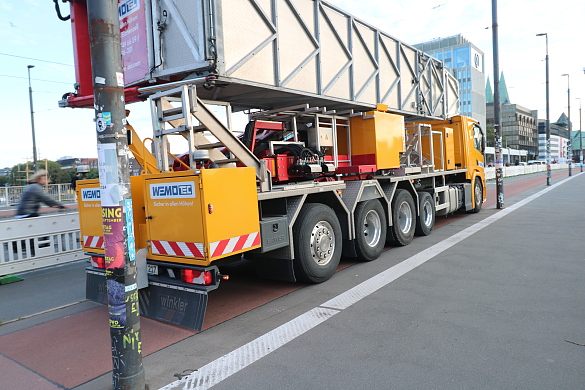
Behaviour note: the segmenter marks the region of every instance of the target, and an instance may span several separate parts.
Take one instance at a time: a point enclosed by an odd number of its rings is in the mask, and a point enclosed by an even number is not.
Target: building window
[[[444,55],[444,65],[447,67],[451,67],[452,69],[452,55],[450,50],[446,51],[445,51],[443,55]]]
[[[463,48],[454,49],[453,54],[454,52],[454,67],[457,68],[461,67],[470,66],[470,52],[469,47],[461,47]]]

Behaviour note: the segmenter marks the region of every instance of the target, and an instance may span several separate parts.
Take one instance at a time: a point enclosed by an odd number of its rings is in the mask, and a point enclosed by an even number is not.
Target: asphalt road
[[[541,186],[510,199],[504,212],[493,209],[458,220],[403,248],[393,248],[376,261],[357,265],[337,273],[328,283],[304,288],[145,358],[145,367],[152,388],[177,389],[202,389],[214,384],[214,389],[346,389],[361,388],[384,389],[581,389],[585,381],[585,320],[584,247],[583,243],[585,175],[580,174],[533,199],[528,197],[542,190]],[[403,265],[426,256],[430,259],[406,273]],[[362,297],[358,300],[341,294],[363,282],[353,293]],[[191,375],[168,385],[173,374],[186,374],[194,371]],[[513,205],[525,199],[530,200],[519,208]],[[373,292],[372,284],[382,285]]]
[[[542,183],[515,196],[510,185],[504,212],[488,206],[480,214],[468,215],[438,229],[430,236],[415,239],[408,247],[390,249],[374,262],[357,264],[338,272],[328,283],[304,287],[144,357],[146,377],[151,389],[204,389],[215,383],[214,389],[339,389],[362,388],[389,389],[580,389],[585,381],[585,317],[584,248],[583,239],[585,208],[582,201],[585,188],[585,175],[577,175],[563,184],[559,176],[552,183],[562,183],[518,208],[516,204],[546,188]],[[26,273],[26,282],[0,286],[0,320],[32,316],[0,328],[0,335],[14,329],[48,321],[95,307],[93,303],[83,302],[85,262],[77,262],[66,266]],[[106,389],[111,387],[111,373],[74,388],[78,390]],[[525,183],[536,176],[506,179],[506,183]]]

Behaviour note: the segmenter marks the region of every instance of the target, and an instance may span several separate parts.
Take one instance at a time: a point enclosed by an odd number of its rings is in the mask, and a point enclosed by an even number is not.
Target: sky
[[[75,77],[70,22],[62,22],[57,18],[52,0],[0,0],[0,116],[3,120],[0,129],[0,169],[33,160],[27,65],[34,65],[30,72],[33,95],[35,131],[39,159],[56,160],[64,156],[83,157],[97,157],[94,113],[92,109],[80,109],[58,108],[58,102],[64,93],[73,91]],[[571,116],[574,131],[579,129],[579,97],[585,98],[585,60],[583,20],[585,13],[585,2],[574,0],[560,0],[553,2],[537,0],[529,2],[498,1],[499,68],[504,74],[511,102],[538,111],[541,119],[546,118],[545,71],[546,46],[544,37],[536,37],[538,33],[548,33],[549,64],[550,118],[553,123],[563,112],[567,113],[567,78],[561,74],[570,74]],[[493,81],[492,28],[492,1],[446,0],[332,0],[328,2],[410,45],[460,33],[485,53],[485,74]],[[129,120],[142,138],[151,136],[149,108],[143,103],[130,105],[131,114]],[[69,5],[60,3],[63,15],[69,15]],[[171,150],[178,154],[184,150]]]

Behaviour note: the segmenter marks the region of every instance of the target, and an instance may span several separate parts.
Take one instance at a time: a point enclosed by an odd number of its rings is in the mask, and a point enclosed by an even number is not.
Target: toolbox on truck
[[[169,172],[150,175],[146,178],[146,218],[147,232],[150,242],[148,259],[207,266],[215,260],[260,247],[260,232],[255,170],[251,168],[228,168],[226,169],[206,169],[191,171]]]

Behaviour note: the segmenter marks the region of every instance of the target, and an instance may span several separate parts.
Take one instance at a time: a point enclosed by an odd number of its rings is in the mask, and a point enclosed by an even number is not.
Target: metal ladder
[[[415,124],[413,125],[407,125],[405,128],[406,135],[405,136],[405,151],[401,158],[401,164],[407,166],[418,166],[422,168],[433,169],[434,167],[432,161],[423,155],[422,142],[423,132],[432,133],[432,128],[428,125]],[[433,153],[432,140],[432,135],[429,144],[430,142],[430,150],[429,152],[432,160]]]
[[[154,126],[154,139],[156,160],[161,171],[170,171],[167,161],[168,149],[167,136],[174,134],[182,135],[188,142],[190,168],[195,170],[194,150],[209,150],[210,160],[222,167],[233,167],[234,163],[241,162],[245,167],[254,167],[261,192],[269,191],[271,187],[270,173],[267,169],[264,161],[260,161],[208,108],[196,95],[196,89],[194,85],[184,85],[178,87],[158,92],[150,96],[152,121]],[[211,142],[202,132],[208,130],[219,142]],[[227,158],[218,148],[225,147],[235,158]],[[180,102],[180,106],[175,107],[170,102]],[[194,119],[200,123],[197,127],[193,125]]]

